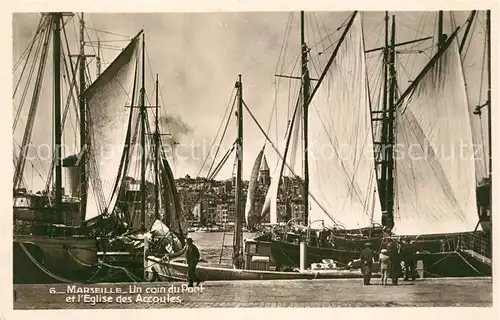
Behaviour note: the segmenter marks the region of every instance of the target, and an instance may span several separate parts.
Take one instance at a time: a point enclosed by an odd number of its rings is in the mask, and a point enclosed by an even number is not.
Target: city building
[[[266,189],[270,186],[271,180],[270,175],[270,171],[265,155],[264,155],[262,159],[260,168],[259,173],[259,182],[261,185],[266,187]]]
[[[193,178],[188,175],[184,177],[175,180],[182,208],[187,220],[193,225],[207,226],[215,224],[221,225],[234,223],[236,215],[235,204],[235,177],[220,181],[197,177]],[[295,218],[303,218],[304,214],[304,210],[302,202],[302,179],[295,177],[289,177],[283,176],[278,192],[277,206],[278,216],[278,223],[285,222]],[[254,200],[254,207],[257,212],[261,212],[265,202],[267,192],[271,183],[270,170],[267,161],[264,155],[259,171],[258,184],[256,190]],[[242,195],[241,208],[242,218],[243,220],[249,181],[242,181]],[[268,216],[265,222],[270,222]]]

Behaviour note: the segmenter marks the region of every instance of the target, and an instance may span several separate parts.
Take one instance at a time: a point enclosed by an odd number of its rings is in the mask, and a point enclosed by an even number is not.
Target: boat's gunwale
[[[309,275],[313,276],[319,274],[349,274],[360,270],[347,270],[347,272],[343,270],[315,270],[315,271],[307,269],[308,270],[300,270],[296,272],[273,271],[269,270],[259,270],[243,269],[239,269],[219,267],[214,267],[201,264],[196,267],[201,268],[206,270],[215,271],[225,272],[242,273],[261,274],[278,275],[286,276],[291,275]],[[147,256],[146,260],[152,261],[156,263],[160,264],[164,263],[175,267],[186,268],[187,270],[188,266],[187,263],[182,262],[178,261],[164,261],[160,258],[155,256]]]

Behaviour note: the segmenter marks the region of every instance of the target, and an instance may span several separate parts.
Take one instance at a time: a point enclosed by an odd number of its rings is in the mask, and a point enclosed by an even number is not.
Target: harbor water
[[[226,246],[223,250],[222,260],[221,263],[229,264],[232,257],[232,249],[233,235],[232,230],[224,234],[224,232],[192,232],[188,234],[188,237],[192,238],[194,243],[198,248],[200,250],[201,258],[210,263],[219,263],[223,242],[224,237],[224,243]],[[244,231],[243,235],[243,239],[250,238],[252,234]]]

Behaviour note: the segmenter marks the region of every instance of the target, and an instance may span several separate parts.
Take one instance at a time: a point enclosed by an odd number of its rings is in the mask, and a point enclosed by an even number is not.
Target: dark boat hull
[[[426,253],[417,255],[423,262],[423,268],[424,272],[423,276],[427,278],[444,277],[472,277],[491,276],[492,274],[491,264],[482,262],[468,255],[463,251],[457,251],[453,252]]]
[[[343,250],[332,248],[321,248],[308,246],[306,249],[306,255],[307,257],[306,266],[312,263],[318,263],[325,259],[331,259],[342,265],[346,265],[351,261],[359,258],[360,252],[358,251]],[[271,253],[276,264],[276,269],[278,270],[284,266],[295,267],[300,266],[300,245],[298,244],[283,242],[281,241],[271,240]]]
[[[55,237],[23,235],[16,235],[13,244],[13,280],[14,284],[58,283],[66,280],[78,282],[88,280],[95,273],[98,260],[97,256],[98,244],[96,240],[92,238],[78,237]]]
[[[383,241],[383,237],[361,239],[357,238],[344,237],[336,236],[332,236],[334,247],[338,250],[353,251],[360,252],[364,248],[366,243],[369,242],[374,250],[378,250],[381,248]]]
[[[484,262],[466,255],[466,251],[473,251],[491,260],[491,240],[489,233],[481,232],[464,232],[466,233],[440,234],[420,236],[416,235],[408,236],[391,236],[395,240],[414,241],[415,246],[425,264],[424,268],[429,276],[446,276],[450,277],[467,276],[478,276],[491,275],[491,266]],[[307,260],[306,266],[312,263],[320,262],[324,259],[332,259],[341,265],[345,265],[359,257],[362,246],[368,241],[377,252],[384,244],[385,240],[380,238],[370,239],[349,239],[336,236],[334,242],[337,248],[322,248],[307,246],[306,251]],[[272,255],[278,269],[284,266],[295,267],[300,266],[300,245],[281,241],[271,240],[271,247]],[[352,250],[341,249],[337,247],[348,248]]]
[[[234,269],[230,267],[216,267],[200,264],[196,268],[197,276],[203,281],[227,281],[250,280],[278,280],[317,279],[350,278],[361,278],[362,276],[359,270],[330,270],[312,271],[308,270],[301,272],[284,272],[261,270]],[[185,281],[187,277],[188,267],[184,261],[173,261],[167,262],[163,261],[159,258],[149,256],[147,262],[151,269],[154,276],[148,280],[153,281],[180,280]],[[379,277],[375,273],[373,277]]]

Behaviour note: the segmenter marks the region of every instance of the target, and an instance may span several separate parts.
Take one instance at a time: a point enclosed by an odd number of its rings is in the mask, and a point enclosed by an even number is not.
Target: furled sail
[[[248,228],[252,228],[256,224],[259,217],[259,213],[255,212],[255,195],[258,184],[257,185],[259,174],[260,168],[264,153],[264,147],[263,147],[256,158],[252,169],[251,176],[249,182],[246,201],[245,212],[245,220]]]
[[[130,112],[134,111],[127,107],[127,101],[130,105],[130,93],[136,72],[136,66],[138,42],[138,36],[131,42],[85,92],[88,109],[90,137],[91,141],[90,145],[89,162],[90,166],[89,175],[92,179],[89,188],[86,218],[91,218],[105,211],[112,212],[116,199],[113,192],[117,177],[117,171],[120,166],[121,158],[125,143],[126,129]]]
[[[169,227],[180,240],[184,244],[184,239],[187,234],[188,223],[182,213],[182,209],[173,174],[167,159],[163,158],[161,165],[162,191],[165,220]]]
[[[373,156],[371,116],[363,35],[361,16],[357,15],[343,40],[325,81],[318,90],[310,105],[309,114],[309,150],[310,194],[314,195],[321,207],[314,200],[310,201],[311,207],[310,214],[311,220],[324,219],[324,211],[339,221],[348,229],[353,229],[371,226],[373,222],[379,222],[381,218],[380,202],[373,196],[376,189],[376,179]]]
[[[459,50],[456,42],[452,42],[413,89],[413,91],[402,100],[397,111],[396,133],[397,139],[396,154],[396,193],[395,234],[434,234],[473,231],[477,221],[475,187],[475,170],[473,142],[468,102]]]

